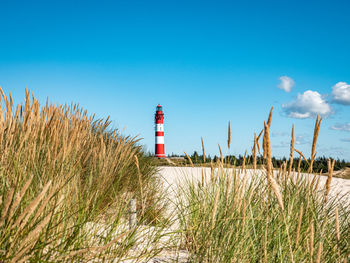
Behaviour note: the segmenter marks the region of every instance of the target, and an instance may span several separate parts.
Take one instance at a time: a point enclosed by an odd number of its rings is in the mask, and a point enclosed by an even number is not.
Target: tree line
[[[208,155],[205,156],[205,162],[202,154],[200,154],[195,150],[192,155],[188,155],[193,164],[208,164],[212,162],[217,162],[221,157],[216,155],[212,156]],[[329,158],[323,156],[315,159],[313,166],[313,171],[318,173],[322,171],[323,172],[328,172],[328,162]],[[223,161],[227,164],[238,166],[242,166],[244,160],[244,156],[240,155],[237,156],[233,155],[223,156]],[[272,157],[272,161],[273,167],[278,168],[282,166],[284,162],[288,163],[290,159],[285,157],[281,158]],[[335,162],[334,170],[340,170],[350,166],[350,162],[346,162],[345,160],[336,159]],[[300,168],[302,172],[306,172],[309,167],[310,159],[307,160],[301,159]],[[247,155],[245,159],[245,163],[248,168],[253,162],[253,155]],[[262,155],[258,155],[257,158],[257,165],[261,165],[264,164],[264,159]],[[299,157],[293,159],[293,167],[297,172],[299,160]],[[182,157],[189,162],[188,157],[185,155],[172,154],[167,157]]]

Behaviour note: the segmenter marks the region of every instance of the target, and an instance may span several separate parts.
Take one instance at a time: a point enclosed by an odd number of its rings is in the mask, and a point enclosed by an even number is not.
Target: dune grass
[[[182,198],[178,204],[181,227],[183,234],[183,245],[191,254],[191,262],[347,262],[350,251],[350,210],[345,198],[331,198],[324,203],[324,191],[315,189],[317,183],[302,179],[285,179],[279,181],[282,205],[273,191],[264,178],[257,176],[249,179],[243,174],[237,174],[231,170],[219,170],[212,176],[215,180],[198,184],[194,182],[187,182],[181,192]]]
[[[139,139],[121,135],[119,131],[111,128],[109,120],[97,120],[75,105],[52,105],[48,101],[44,107],[26,90],[25,104],[15,106],[11,96],[7,97],[0,88],[2,98],[0,109],[0,262],[62,262],[79,260],[81,262],[98,259],[132,257],[147,257],[152,251],[141,249],[135,251],[134,247],[138,240],[145,238],[136,235],[138,227],[129,231],[126,221],[129,198],[137,198],[139,225],[146,224],[156,225],[160,222],[164,203],[160,199],[160,183],[155,175],[156,169],[150,157],[146,157],[138,143]],[[149,244],[155,242],[160,238],[155,234],[146,240]],[[97,231],[90,231],[91,224],[101,226]]]
[[[264,168],[263,176],[260,172],[250,170],[248,177],[246,169],[227,168],[220,158],[209,174],[204,175],[200,182],[189,180],[180,188],[177,205],[180,224],[183,236],[182,246],[190,252],[190,262],[348,262],[350,258],[350,220],[349,193],[345,196],[329,196],[334,162],[329,161],[329,169],[328,179],[325,185],[319,185],[320,178],[317,174],[304,177],[299,172],[291,171],[291,165],[284,164],[279,170],[272,167],[269,131],[272,115],[272,109],[268,119],[264,126],[263,138]],[[321,121],[317,118],[312,149],[312,161],[315,157],[315,149]],[[290,160],[293,160],[294,144],[294,124],[292,132]],[[257,154],[258,140],[256,134],[253,148],[253,156]],[[309,171],[313,171],[311,162]],[[256,165],[254,157],[254,169]]]
[[[23,105],[14,106],[11,95],[7,98],[1,89],[0,119],[0,262],[120,262],[124,260],[131,262],[146,262],[166,248],[188,250],[189,262],[348,262],[350,253],[350,211],[348,197],[330,195],[330,186],[333,175],[334,161],[328,163],[328,179],[325,185],[320,185],[320,178],[317,174],[305,179],[300,173],[300,167],[295,172],[291,163],[286,162],[280,167],[273,167],[269,134],[272,117],[272,111],[258,136],[254,135],[253,156],[253,170],[257,169],[257,155],[260,151],[259,141],[262,137],[264,177],[258,172],[247,177],[246,157],[240,170],[232,167],[220,148],[220,159],[212,165],[211,174],[203,174],[202,182],[188,181],[180,190],[176,201],[178,229],[174,239],[181,237],[180,246],[175,248],[169,228],[169,221],[164,214],[166,199],[162,194],[161,182],[155,175],[156,169],[152,158],[145,155],[137,138],[120,135],[119,131],[111,128],[109,120],[97,120],[75,105],[53,105],[48,102],[42,108],[37,100],[26,91],[26,99]],[[137,199],[138,223],[133,229],[127,225],[128,203],[132,197]],[[316,146],[321,120],[316,120],[310,167],[310,173],[316,154]],[[294,159],[294,151],[306,160],[302,152],[294,148],[294,125],[292,131],[290,162]],[[228,147],[231,143],[231,128],[229,122]],[[203,153],[205,157],[204,143],[202,138]]]

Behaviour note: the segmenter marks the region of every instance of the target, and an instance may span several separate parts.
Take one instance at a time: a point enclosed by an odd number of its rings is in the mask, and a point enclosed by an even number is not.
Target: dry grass
[[[254,133],[254,144],[252,149],[253,159],[253,169],[256,170],[257,166],[257,147],[258,143],[256,133]]]
[[[186,156],[188,160],[189,161],[191,166],[194,167],[192,160],[185,151],[184,153]]]
[[[230,151],[231,137],[231,127],[230,122],[229,120],[228,127],[228,138],[227,142],[228,148]]]
[[[316,155],[316,146],[319,132],[321,123],[322,121],[322,117],[321,120],[317,114],[317,116],[315,124],[313,139],[311,154],[311,159],[309,169],[309,173],[312,173],[313,171],[313,165]]]
[[[307,162],[308,165],[309,163],[308,161],[302,152],[296,149],[294,149],[300,156],[301,157]],[[298,168],[300,171],[300,164],[298,164]]]
[[[335,162],[335,160],[331,161],[332,160],[328,160],[328,172],[329,170],[327,180],[325,186],[325,194],[324,201],[327,202],[328,200],[329,193],[330,191],[330,187],[333,175],[333,171]]]
[[[288,175],[291,176],[292,169],[293,163],[294,146],[295,140],[294,128],[294,124],[293,122],[292,131],[290,147],[290,157],[288,169]]]
[[[267,122],[264,122],[263,143],[266,179],[260,176],[253,176],[248,180],[243,170],[232,167],[232,169],[223,169],[222,157],[212,169],[210,184],[197,184],[190,181],[179,192],[179,201],[177,205],[183,233],[183,245],[191,254],[190,262],[345,262],[349,259],[350,235],[350,207],[343,197],[329,197],[333,161],[330,165],[328,179],[324,189],[319,188],[320,175],[314,175],[312,179],[303,178],[300,173],[300,166],[301,158],[306,159],[304,155],[294,147],[294,124],[292,130],[290,159],[293,160],[294,151],[299,153],[298,176],[285,176],[291,174],[291,165],[284,162],[278,175],[273,172],[271,150],[271,144],[269,134],[272,116],[272,108]],[[258,137],[254,133],[253,162],[257,151],[260,133]],[[314,136],[314,145],[316,145],[320,122],[317,118]],[[313,147],[313,157],[317,149]]]
[[[203,162],[206,163],[206,159],[205,150],[203,138],[201,137],[202,148],[203,154]]]
[[[41,108],[37,99],[26,90],[25,104],[15,106],[11,94],[8,98],[0,88],[1,97],[0,114],[0,200],[0,258],[0,262],[51,261],[57,257],[64,261],[77,259],[84,261],[84,255],[70,256],[76,251],[90,247],[91,240],[98,240],[98,247],[102,247],[113,239],[112,232],[121,226],[129,197],[134,195],[142,207],[139,217],[142,222],[155,222],[161,219],[162,206],[158,204],[159,182],[155,175],[156,169],[144,154],[137,138],[120,135],[120,131],[110,128],[110,120],[97,120],[76,105],[54,105],[48,102]],[[108,222],[112,224],[106,237],[92,237],[83,230],[88,222]],[[122,257],[133,247],[129,245],[125,247],[102,249],[96,257],[104,257],[108,253],[117,257]],[[134,234],[130,232],[125,240],[129,240]],[[105,217],[108,210],[109,218]]]
[[[242,168],[242,173],[245,171],[246,167],[246,161],[247,151],[245,151],[244,157],[243,160],[242,167],[241,170]]]

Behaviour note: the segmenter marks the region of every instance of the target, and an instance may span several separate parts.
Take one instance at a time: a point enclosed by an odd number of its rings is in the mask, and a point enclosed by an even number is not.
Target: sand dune
[[[169,194],[173,195],[178,187],[183,184],[188,180],[202,180],[202,173],[209,175],[207,177],[208,179],[211,171],[211,168],[193,167],[167,167],[163,166],[165,167],[160,167],[159,172],[160,177],[164,180],[164,187],[168,189]],[[332,177],[330,196],[338,195],[348,195],[350,200],[350,180]],[[246,174],[249,178],[253,176],[263,176],[263,170],[256,170],[246,169]],[[321,176],[319,186],[320,190],[324,186],[327,178],[326,176]],[[314,175],[306,174],[305,173],[301,175],[305,178],[312,179]],[[238,169],[235,170],[238,172]],[[240,175],[243,176],[243,174]]]

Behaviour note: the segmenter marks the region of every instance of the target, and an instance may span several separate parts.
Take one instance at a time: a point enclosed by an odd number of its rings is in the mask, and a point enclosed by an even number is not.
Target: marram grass
[[[96,260],[100,262],[128,258],[136,261],[140,258],[148,258],[156,252],[147,248],[158,241],[160,228],[153,228],[151,238],[140,237],[139,228],[142,224],[156,225],[161,220],[162,206],[160,202],[159,181],[155,176],[156,170],[150,159],[145,156],[136,138],[121,135],[119,131],[110,128],[110,120],[97,120],[75,105],[53,105],[48,102],[42,108],[37,100],[26,91],[25,104],[15,106],[11,96],[7,97],[0,88],[1,97],[0,114],[0,262],[92,262]],[[130,198],[137,198],[139,206],[139,225],[130,231],[127,225],[127,205]],[[135,246],[139,246],[142,238],[143,249],[135,250]]]
[[[146,262],[166,247],[174,249],[166,229],[168,221],[162,220],[165,199],[159,194],[160,182],[155,175],[156,169],[149,158],[144,155],[137,138],[122,136],[117,130],[111,129],[109,120],[97,120],[75,105],[53,105],[48,103],[41,108],[36,99],[27,92],[25,104],[14,106],[11,96],[7,97],[0,88],[2,98],[0,108],[0,262],[123,262]],[[273,167],[269,134],[272,118],[272,108],[268,119],[258,136],[254,135],[253,156],[253,175],[247,176],[246,164],[239,170],[224,164],[224,157],[219,145],[220,158],[216,164],[211,163],[211,174],[203,172],[201,182],[188,181],[180,190],[176,204],[179,227],[177,232],[181,237],[181,244],[174,248],[187,250],[190,262],[348,262],[350,253],[350,212],[348,196],[336,197],[330,195],[334,163],[329,161],[328,178],[325,185],[320,185],[320,175],[314,175],[308,180],[300,173],[301,158],[306,159],[302,152],[294,148],[294,124],[292,130],[290,163],[293,159],[294,151],[300,155],[297,172],[291,170],[292,164],[285,161],[281,167]],[[130,198],[137,198],[139,224],[134,228],[128,228],[126,217]],[[317,118],[309,166],[311,172],[316,153],[316,147],[321,121]],[[259,139],[261,138],[264,160],[262,177],[257,168],[256,159],[260,150]],[[227,148],[231,147],[231,128],[229,124]],[[161,239],[168,235],[170,242],[166,244]],[[206,157],[202,138],[203,158]]]
[[[330,198],[325,204],[323,190],[317,191],[310,181],[302,179],[285,179],[288,183],[280,182],[282,205],[279,203],[279,199],[269,185],[266,179],[258,175],[248,178],[232,169],[218,169],[213,176],[215,180],[200,184],[188,181],[180,191],[182,198],[178,204],[178,210],[181,228],[183,232],[183,246],[191,253],[191,262],[306,262],[317,261],[318,257],[323,262],[348,262],[350,253],[350,209],[345,198]],[[316,252],[321,248],[320,255]]]
[[[272,165],[271,158],[271,146],[269,132],[272,116],[272,108],[267,123],[264,123],[263,147],[265,160],[262,174],[254,169],[247,175],[246,169],[226,168],[220,159],[208,177],[202,176],[202,181],[188,180],[180,189],[178,193],[177,211],[182,232],[182,246],[190,252],[190,262],[341,262],[348,262],[350,258],[350,218],[349,195],[329,197],[330,187],[334,162],[329,161],[329,175],[325,185],[319,185],[320,176],[315,174],[308,177],[301,176],[299,167],[297,173],[291,171],[291,165],[284,163],[279,172]],[[315,157],[315,151],[321,120],[317,118],[315,127],[310,168],[312,172],[312,161]],[[291,161],[295,150],[305,159],[302,153],[294,148],[294,124],[292,128],[291,151]],[[258,137],[254,136],[253,157],[254,163],[261,132]]]

